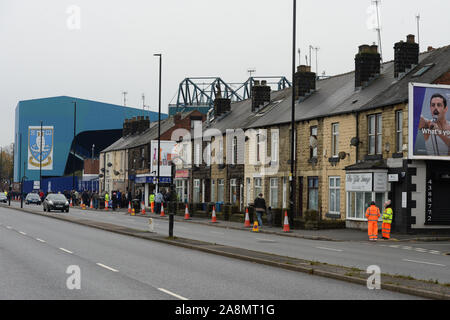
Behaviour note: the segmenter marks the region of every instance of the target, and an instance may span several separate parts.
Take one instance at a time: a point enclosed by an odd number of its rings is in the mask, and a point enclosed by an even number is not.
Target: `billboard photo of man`
[[[413,86],[412,91],[412,114],[409,115],[412,117],[412,131],[409,132],[413,139],[412,144],[413,158],[443,159],[445,157],[450,157],[450,125],[448,109],[448,100],[450,97],[450,88],[444,88],[449,86],[423,85],[418,84]]]

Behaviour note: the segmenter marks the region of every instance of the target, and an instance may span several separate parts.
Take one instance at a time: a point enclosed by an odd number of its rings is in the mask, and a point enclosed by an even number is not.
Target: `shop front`
[[[367,229],[367,220],[365,216],[366,209],[369,207],[371,202],[375,201],[376,205],[382,213],[383,205],[388,198],[388,171],[381,169],[379,170],[375,170],[359,172],[352,171],[347,173],[345,186],[346,190],[346,228],[363,229]]]

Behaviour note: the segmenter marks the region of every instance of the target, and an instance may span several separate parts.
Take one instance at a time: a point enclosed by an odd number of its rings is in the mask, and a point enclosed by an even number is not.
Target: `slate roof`
[[[316,81],[316,91],[302,101],[297,101],[295,105],[295,121],[302,121],[315,119],[327,116],[351,113],[404,102],[408,101],[408,82],[414,82],[431,83],[444,73],[450,70],[450,46],[448,46],[419,54],[419,64],[403,76],[396,79],[394,75],[394,61],[384,62],[379,75],[363,88],[355,90],[355,71],[353,71]],[[251,112],[251,99],[231,104],[231,111],[209,123],[205,122],[204,129],[213,128],[217,129],[224,133],[227,129],[268,127],[272,125],[290,123],[291,119],[291,99],[292,89],[288,88],[283,90],[271,92],[271,103],[256,113]],[[433,67],[419,77],[412,76],[424,66],[434,62]]]

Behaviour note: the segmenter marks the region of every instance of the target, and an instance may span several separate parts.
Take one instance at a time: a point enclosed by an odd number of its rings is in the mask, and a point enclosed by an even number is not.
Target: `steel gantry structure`
[[[272,86],[275,90],[281,90],[291,86],[291,82],[289,82],[285,76],[259,76],[257,77],[250,77],[243,83],[228,83],[219,77],[193,77],[185,78],[179,85],[177,96],[177,101],[175,107],[179,110],[188,107],[213,107],[215,98],[217,97],[227,98],[234,102],[242,101],[251,97],[251,87],[255,85],[255,81],[262,79],[266,80],[268,85]]]

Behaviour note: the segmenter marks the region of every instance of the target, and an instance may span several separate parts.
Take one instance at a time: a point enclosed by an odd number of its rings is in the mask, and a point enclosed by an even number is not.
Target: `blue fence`
[[[45,193],[50,192],[62,192],[66,190],[73,190],[73,177],[69,176],[67,177],[45,178],[42,179],[42,185],[40,189]],[[80,192],[86,190],[99,191],[99,179],[83,180],[75,176],[75,189]],[[25,194],[33,191],[34,185],[34,181],[30,180],[31,181],[24,181],[23,189]]]

